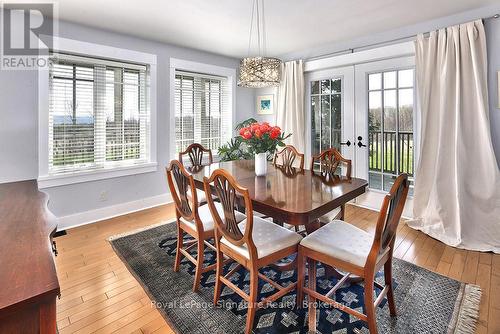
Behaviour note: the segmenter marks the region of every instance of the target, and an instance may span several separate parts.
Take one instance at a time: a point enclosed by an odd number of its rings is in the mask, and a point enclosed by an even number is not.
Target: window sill
[[[74,172],[56,175],[39,176],[38,181],[38,188],[41,189],[54,187],[100,180],[125,176],[153,172],[157,171],[157,163],[154,162],[137,165],[127,166],[104,169]]]

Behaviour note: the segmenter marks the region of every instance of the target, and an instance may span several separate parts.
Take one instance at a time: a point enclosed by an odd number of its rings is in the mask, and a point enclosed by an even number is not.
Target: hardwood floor
[[[57,304],[57,321],[60,333],[173,333],[156,309],[152,308],[148,297],[114,252],[106,238],[110,236],[168,220],[174,217],[173,205],[167,205],[68,230],[67,235],[56,238],[59,252],[56,262],[62,294]],[[477,333],[500,334],[500,255],[462,250],[450,247],[400,223],[397,236],[395,256],[446,276],[462,281],[480,285],[483,291],[483,296],[481,301],[480,318]],[[347,205],[346,221],[373,233],[378,212]]]

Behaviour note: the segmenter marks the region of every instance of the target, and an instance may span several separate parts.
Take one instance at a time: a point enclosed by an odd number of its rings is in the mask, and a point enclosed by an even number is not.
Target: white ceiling
[[[149,39],[236,57],[247,56],[252,0],[56,0],[59,5],[59,18],[65,20]],[[265,0],[268,55],[277,56],[389,30],[497,3],[499,0],[297,0]]]

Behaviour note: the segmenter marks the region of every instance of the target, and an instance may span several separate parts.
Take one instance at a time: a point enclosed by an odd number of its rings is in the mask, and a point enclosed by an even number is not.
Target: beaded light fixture
[[[241,59],[240,64],[239,71],[238,86],[252,88],[259,88],[279,85],[281,77],[281,67],[282,61],[279,59],[265,56],[266,52],[266,37],[263,0],[254,0],[253,3],[249,39],[248,53],[250,53],[255,10],[257,11],[256,20],[257,30],[258,48],[259,56],[255,57],[248,57]],[[261,11],[262,13],[262,21],[261,18]],[[260,4],[260,10],[259,10],[259,2]]]

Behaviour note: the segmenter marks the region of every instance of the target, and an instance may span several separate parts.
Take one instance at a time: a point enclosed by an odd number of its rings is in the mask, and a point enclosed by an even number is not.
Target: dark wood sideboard
[[[56,230],[55,217],[47,210],[48,196],[44,193],[39,191],[35,180],[0,184],[0,316],[0,333],[56,333],[56,300],[60,292],[53,254],[52,237]]]

